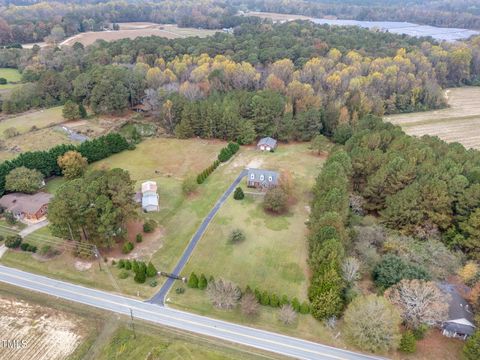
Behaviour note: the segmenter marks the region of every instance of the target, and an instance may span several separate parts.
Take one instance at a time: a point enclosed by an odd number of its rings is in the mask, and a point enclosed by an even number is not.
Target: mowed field
[[[133,39],[139,37],[157,36],[172,39],[189,37],[193,36],[204,37],[212,35],[216,32],[216,30],[212,30],[189,28],[181,28],[171,24],[165,25],[150,23],[120,23],[120,30],[114,31],[91,32],[81,33],[67,39],[63,41],[60,45],[66,45],[70,46],[77,42],[79,42],[86,46],[92,44],[97,40],[101,39],[107,41],[113,41],[128,38]]]
[[[284,21],[305,20],[312,20],[312,17],[304,16],[305,15],[287,14],[276,13],[266,12],[258,12],[252,11],[245,14],[247,16],[254,16],[259,17],[263,19],[267,19],[271,20],[275,22],[280,21]]]
[[[417,136],[429,135],[436,136],[448,142],[458,142],[468,148],[480,149],[480,87],[461,87],[446,90],[446,95],[448,100],[449,108],[439,110],[415,113],[386,116],[384,120],[400,126],[407,134]]]

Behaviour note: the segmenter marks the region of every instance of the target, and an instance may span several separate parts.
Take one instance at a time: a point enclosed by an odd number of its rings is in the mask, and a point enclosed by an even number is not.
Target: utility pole
[[[136,339],[136,334],[134,324],[133,312],[131,308],[128,310],[130,310],[131,320],[131,326],[133,331],[134,339]]]
[[[98,260],[99,270],[102,271],[101,264],[101,258],[100,254],[96,245],[94,245],[94,254],[95,256]]]

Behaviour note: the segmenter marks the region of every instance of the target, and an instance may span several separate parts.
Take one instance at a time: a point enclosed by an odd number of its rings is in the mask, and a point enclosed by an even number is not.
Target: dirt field
[[[312,18],[307,16],[291,14],[269,13],[271,12],[249,12],[245,14],[247,15],[245,16],[254,16],[259,17],[265,19],[269,19],[275,22],[280,21],[285,21],[304,20],[311,20]]]
[[[450,107],[442,110],[387,116],[385,120],[402,127],[406,133],[416,136],[429,135],[437,136],[442,139],[448,142],[458,142],[462,144],[467,148],[471,148],[480,149],[480,133],[478,130],[480,126],[480,87],[465,87],[446,90],[446,94]]]
[[[67,359],[81,343],[86,335],[86,324],[81,319],[69,314],[46,307],[17,300],[13,298],[2,298],[0,300],[0,339],[5,340],[16,340],[20,341],[25,340],[24,347],[10,348],[3,346],[0,349],[0,358],[13,360],[18,359],[55,360]]]
[[[70,46],[77,42],[81,42],[84,46],[93,44],[96,40],[101,39],[108,41],[113,41],[126,38],[134,39],[138,37],[157,36],[163,37],[171,39],[178,38],[183,38],[193,36],[205,37],[212,35],[217,31],[211,30],[189,28],[179,28],[175,25],[163,25],[151,23],[120,23],[120,30],[116,31],[88,32],[79,34],[69,38],[62,42],[60,45],[66,45]]]

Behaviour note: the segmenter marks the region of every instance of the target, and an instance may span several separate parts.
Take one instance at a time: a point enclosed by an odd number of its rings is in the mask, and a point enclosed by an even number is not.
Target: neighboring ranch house
[[[442,291],[450,296],[449,301],[449,315],[448,320],[443,322],[442,327],[442,334],[445,336],[459,338],[464,340],[475,333],[476,328],[474,324],[474,317],[471,310],[471,306],[461,295],[455,285],[447,283],[442,283],[438,285]]]
[[[272,151],[276,149],[277,145],[277,141],[274,139],[270,137],[267,137],[260,139],[258,143],[257,144],[257,149],[263,151]]]
[[[48,205],[53,197],[53,195],[43,192],[39,192],[35,194],[13,193],[7,194],[0,198],[0,207],[7,211],[11,212],[18,220],[26,220],[35,221],[43,219],[46,215],[48,210]]]
[[[159,196],[157,192],[157,186],[156,182],[152,181],[148,181],[143,183],[142,184],[141,189],[142,199],[141,197],[142,209],[146,212],[159,211]]]
[[[277,186],[279,181],[279,175],[277,172],[268,170],[258,169],[248,169],[247,180],[247,186],[252,188],[267,189],[272,188]]]

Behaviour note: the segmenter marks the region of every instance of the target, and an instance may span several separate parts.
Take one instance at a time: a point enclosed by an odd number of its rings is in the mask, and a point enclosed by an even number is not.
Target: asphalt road
[[[238,176],[220,198],[203,221],[193,236],[173,271],[172,274],[178,277],[191,255],[198,242],[202,237],[211,221],[224,203],[246,175],[248,171],[245,169]],[[160,289],[148,302],[164,305],[165,298],[172,286],[176,280],[172,278],[167,278],[167,279]]]
[[[339,349],[300,339],[248,327],[230,323],[180,311],[114,294],[84,287],[25,272],[0,265],[0,281],[9,284],[64,299],[129,316],[131,310],[135,318],[152,322],[158,324],[224,340],[298,359],[319,360],[343,359],[350,360],[370,360],[379,358]]]

